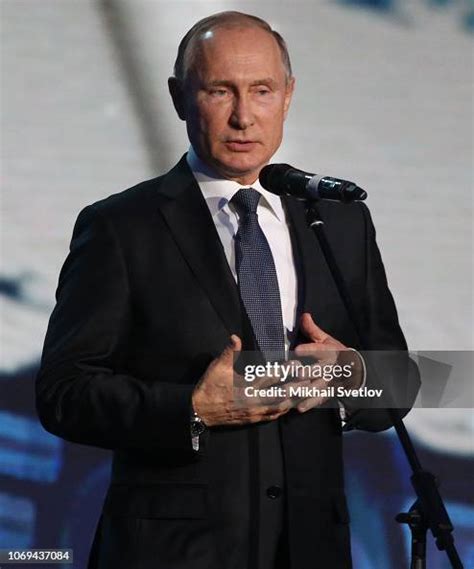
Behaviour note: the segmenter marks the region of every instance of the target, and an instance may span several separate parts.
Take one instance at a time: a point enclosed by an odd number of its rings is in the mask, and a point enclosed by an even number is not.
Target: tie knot
[[[261,195],[258,191],[252,188],[242,188],[233,196],[231,201],[235,206],[239,214],[239,215],[246,214],[256,214],[257,208]]]

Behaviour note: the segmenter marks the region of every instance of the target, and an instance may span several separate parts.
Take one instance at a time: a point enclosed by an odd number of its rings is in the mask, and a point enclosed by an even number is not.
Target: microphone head
[[[355,183],[348,181],[343,181],[343,182],[339,189],[340,201],[344,203],[351,203],[354,201],[362,201],[366,199],[368,195],[366,191],[359,187]]]
[[[263,188],[279,196],[286,195],[290,195],[298,199],[307,201],[330,200],[345,203],[349,203],[358,200],[365,200],[368,194],[352,182],[331,177],[308,173],[297,169],[287,164],[270,164],[261,169],[259,176],[259,180]]]
[[[269,164],[260,171],[259,180],[263,188],[277,195],[284,195],[288,193],[288,190],[286,182],[286,174],[295,168],[287,164]]]

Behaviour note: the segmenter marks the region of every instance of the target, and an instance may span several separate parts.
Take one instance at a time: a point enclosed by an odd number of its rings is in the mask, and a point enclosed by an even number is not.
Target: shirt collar
[[[213,216],[215,215],[225,207],[239,189],[243,187],[251,187],[258,191],[262,196],[259,205],[266,207],[276,216],[278,220],[284,222],[285,218],[281,199],[276,195],[268,191],[262,187],[258,179],[248,186],[244,186],[235,181],[226,179],[221,177],[199,158],[191,145],[186,157],[187,162],[193,174],[210,209]]]

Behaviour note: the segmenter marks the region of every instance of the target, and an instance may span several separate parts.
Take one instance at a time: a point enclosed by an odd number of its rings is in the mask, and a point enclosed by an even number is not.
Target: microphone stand
[[[399,523],[407,524],[411,529],[411,562],[410,569],[426,569],[426,537],[429,528],[435,539],[437,547],[440,551],[445,551],[453,569],[463,569],[463,565],[455,547],[452,533],[454,528],[449,517],[438,489],[437,481],[434,475],[422,467],[407,430],[397,409],[389,408],[387,410],[412,471],[411,482],[417,496],[417,499],[408,512],[398,514],[395,519]],[[349,293],[332,251],[324,230],[324,222],[321,218],[317,208],[317,201],[307,201],[307,223],[313,230],[317,238],[341,298],[359,339],[362,349],[368,349],[368,344],[362,331]]]

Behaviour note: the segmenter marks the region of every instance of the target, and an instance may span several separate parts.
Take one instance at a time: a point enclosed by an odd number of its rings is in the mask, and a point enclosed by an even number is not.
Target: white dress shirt
[[[286,214],[279,197],[262,188],[258,180],[250,186],[244,186],[237,182],[219,177],[206,165],[199,158],[191,147],[187,155],[187,161],[196,179],[210,211],[225,252],[226,257],[233,275],[237,282],[234,239],[238,229],[238,215],[234,205],[230,201],[241,187],[251,187],[262,194],[257,210],[259,224],[266,237],[272,253],[276,270],[280,293],[282,314],[285,331],[285,341],[288,348],[295,325],[297,305],[297,278],[291,241]]]
[[[191,146],[187,155],[187,161],[206,201],[222,243],[227,260],[233,275],[237,282],[234,239],[238,229],[238,214],[234,206],[230,201],[241,187],[251,187],[262,194],[257,209],[259,224],[267,239],[274,259],[280,293],[283,322],[285,329],[285,344],[287,351],[292,340],[296,317],[298,283],[293,250],[289,231],[287,215],[282,205],[280,198],[264,189],[257,180],[250,186],[243,186],[237,182],[221,178],[201,161]],[[361,357],[363,367],[362,388],[366,383],[366,372],[365,363]],[[345,409],[339,401],[341,419],[345,420]]]

